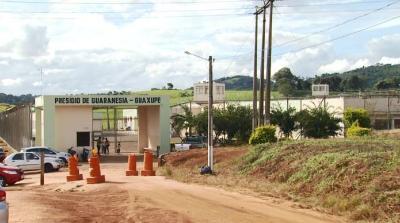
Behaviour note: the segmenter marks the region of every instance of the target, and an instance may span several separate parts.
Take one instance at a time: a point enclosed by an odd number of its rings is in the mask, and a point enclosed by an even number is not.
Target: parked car
[[[9,215],[9,211],[8,204],[6,202],[6,193],[1,187],[0,189],[0,222],[3,223],[8,223]]]
[[[205,148],[206,146],[206,138],[202,136],[187,136],[189,137],[184,138],[181,143],[179,143],[175,144],[175,151],[180,151],[192,149],[197,148]]]
[[[0,162],[3,162],[4,158],[5,160],[6,155],[5,151],[3,147],[0,147]]]
[[[62,160],[64,164],[63,166],[66,166],[68,163],[68,159],[70,156],[70,154],[65,152],[58,152],[54,149],[49,147],[29,147],[21,149],[21,152],[30,152],[35,153],[40,156],[41,151],[43,151],[46,157],[48,157],[57,158]]]
[[[1,187],[5,187],[7,185],[14,185],[15,183],[24,179],[24,173],[22,169],[16,167],[10,166],[0,163],[0,185]]]
[[[6,157],[5,161],[4,159],[4,164],[20,168],[25,171],[28,170],[39,170],[41,169],[40,162],[40,157],[34,153],[28,152],[17,152],[19,153],[14,153]],[[45,157],[44,162],[45,173],[46,172],[57,171],[62,167],[63,163],[63,161],[57,158],[49,157]]]

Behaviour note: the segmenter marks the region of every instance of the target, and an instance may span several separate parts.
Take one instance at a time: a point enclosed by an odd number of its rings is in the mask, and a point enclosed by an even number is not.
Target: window
[[[39,158],[39,157],[32,153],[26,153],[26,159],[29,160],[38,160]]]
[[[77,132],[77,146],[79,147],[86,146],[90,146],[90,132]]]
[[[56,153],[48,149],[43,149],[44,153],[45,154],[56,155]]]
[[[14,156],[12,159],[13,160],[24,160],[23,153],[19,153],[15,155]]]
[[[28,152],[39,153],[40,151],[40,149],[38,148],[35,148],[26,150]]]

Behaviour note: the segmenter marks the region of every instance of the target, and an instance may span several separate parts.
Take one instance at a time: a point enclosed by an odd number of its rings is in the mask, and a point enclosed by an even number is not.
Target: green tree
[[[338,118],[334,117],[334,114],[330,113],[326,108],[322,107],[316,107],[301,111],[297,115],[297,119],[301,128],[301,132],[305,137],[314,138],[327,138],[331,136],[336,136],[337,132],[340,128],[339,124],[341,120]]]
[[[167,83],[167,88],[168,90],[172,90],[173,88],[173,84],[171,83]]]
[[[172,116],[171,117],[171,126],[175,134],[179,136],[182,140],[182,138],[180,134],[183,129],[187,129],[190,136],[192,135],[192,129],[196,124],[196,122],[195,117],[194,117],[192,112],[188,106],[184,105],[180,106],[183,110],[183,114],[176,114]]]
[[[286,138],[290,137],[292,132],[296,129],[296,109],[292,107],[289,107],[289,108],[285,110],[281,108],[281,106],[280,106],[276,108],[274,108],[271,112],[271,123],[279,127],[280,131]]]
[[[282,94],[286,96],[292,95],[296,89],[297,82],[298,78],[292,74],[292,73],[289,68],[284,67],[274,74],[273,79],[275,81],[275,85],[278,91]]]
[[[357,109],[349,108],[345,110],[344,115],[344,123],[346,128],[350,128],[353,124],[357,122],[359,126],[360,127],[367,128],[371,128],[369,115],[367,110],[363,109]]]

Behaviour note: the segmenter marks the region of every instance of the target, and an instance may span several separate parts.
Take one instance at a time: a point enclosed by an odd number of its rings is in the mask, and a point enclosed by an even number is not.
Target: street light
[[[207,139],[208,143],[208,168],[209,166],[212,172],[213,170],[213,127],[212,129],[213,123],[213,72],[213,65],[214,59],[210,55],[208,59],[192,53],[188,51],[185,51],[185,54],[191,55],[201,59],[209,62],[209,77],[208,84],[209,82],[208,89],[209,96],[208,99],[208,135]]]

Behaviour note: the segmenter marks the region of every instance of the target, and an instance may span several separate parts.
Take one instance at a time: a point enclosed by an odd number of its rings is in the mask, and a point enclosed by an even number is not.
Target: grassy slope
[[[2,103],[0,103],[0,112],[2,112],[13,107],[13,105],[6,104]]]
[[[336,214],[344,214],[353,220],[375,220],[383,222],[400,222],[400,141],[388,139],[357,139],[351,140],[333,139],[331,140],[313,140],[280,142],[274,145],[263,145],[248,149],[248,153],[238,159],[216,158],[216,163],[217,176],[199,177],[198,172],[198,167],[201,163],[190,157],[194,161],[187,164],[183,162],[174,165],[184,168],[169,168],[167,163],[166,174],[178,180],[220,186],[237,190],[247,189],[262,195],[282,197],[299,201],[308,206],[319,207],[326,211]]]
[[[175,105],[187,102],[193,99],[193,97],[192,96],[188,97],[183,97],[182,98],[181,93],[186,92],[187,94],[191,94],[192,90],[154,90],[150,91],[145,91],[135,92],[138,94],[159,95],[166,95],[170,96],[170,103],[171,105]],[[252,99],[252,91],[250,90],[227,90],[226,93],[226,100],[229,101],[251,101]],[[278,97],[280,93],[276,92],[272,92],[272,97]]]

